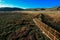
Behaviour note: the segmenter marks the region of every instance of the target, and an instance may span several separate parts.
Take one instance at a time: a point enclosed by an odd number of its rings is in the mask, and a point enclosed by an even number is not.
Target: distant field
[[[36,14],[43,13],[60,13],[60,11],[13,11],[16,12],[27,13],[34,13],[32,14],[38,13]]]
[[[13,12],[18,13],[30,13],[28,14],[35,13],[33,14],[38,13],[36,14],[41,13],[60,13],[60,11],[13,11],[10,13],[15,13]],[[0,13],[5,13],[2,11],[0,11]],[[7,10],[6,12],[8,13]],[[9,12],[10,12],[10,11],[9,10]]]

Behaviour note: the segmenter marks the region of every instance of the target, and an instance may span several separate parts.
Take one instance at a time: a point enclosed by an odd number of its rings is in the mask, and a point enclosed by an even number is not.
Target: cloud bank
[[[10,4],[0,4],[0,8],[3,7],[16,7],[26,9],[23,7],[17,6]]]
[[[5,1],[4,0],[0,0],[0,8],[3,7],[15,7],[24,8],[24,9],[26,8],[22,7],[11,4],[7,3],[9,4],[5,3]]]
[[[8,4],[0,4],[0,7],[15,7],[15,6]]]

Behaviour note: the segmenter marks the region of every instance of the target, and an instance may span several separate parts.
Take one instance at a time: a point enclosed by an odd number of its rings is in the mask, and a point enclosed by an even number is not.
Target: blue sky
[[[0,0],[0,7],[14,7],[27,8],[48,8],[56,6],[60,6],[60,0]]]

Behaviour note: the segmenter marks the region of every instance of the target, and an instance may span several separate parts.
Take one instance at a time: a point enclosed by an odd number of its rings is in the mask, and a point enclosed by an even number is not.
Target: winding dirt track
[[[44,34],[49,38],[52,40],[60,40],[60,33],[50,27],[47,28],[45,24],[38,19],[36,18],[33,19],[33,20],[38,27],[42,30],[43,34]],[[53,33],[52,34],[52,32],[53,32]]]

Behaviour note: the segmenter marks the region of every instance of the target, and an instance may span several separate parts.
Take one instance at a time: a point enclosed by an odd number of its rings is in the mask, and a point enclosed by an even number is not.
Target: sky
[[[0,7],[13,7],[26,8],[48,8],[58,6],[60,6],[60,0],[0,0]]]

